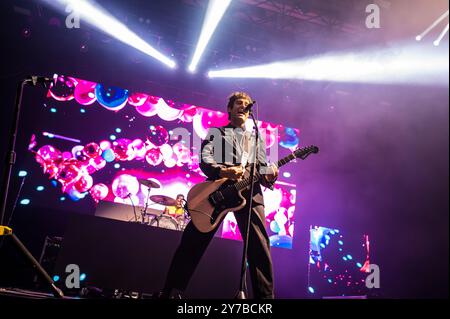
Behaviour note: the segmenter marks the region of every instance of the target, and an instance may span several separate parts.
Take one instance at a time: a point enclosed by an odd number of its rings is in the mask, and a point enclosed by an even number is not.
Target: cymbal
[[[176,206],[176,200],[170,197],[163,195],[153,195],[149,197],[153,202],[166,206]]]
[[[138,182],[141,184],[150,188],[160,188],[160,185],[153,181],[145,179],[138,179]]]

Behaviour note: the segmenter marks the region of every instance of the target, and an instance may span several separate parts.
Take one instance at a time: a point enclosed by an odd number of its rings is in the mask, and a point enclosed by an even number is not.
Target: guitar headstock
[[[296,158],[300,158],[302,159],[306,158],[309,154],[316,153],[318,153],[319,149],[317,146],[312,145],[302,148],[300,148],[294,151],[293,154]]]

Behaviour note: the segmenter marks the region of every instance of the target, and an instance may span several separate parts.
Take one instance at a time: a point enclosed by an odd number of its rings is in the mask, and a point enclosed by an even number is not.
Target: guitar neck
[[[251,184],[251,179],[252,178],[248,177],[234,184],[234,187],[239,191],[243,190]],[[292,153],[276,162],[276,165],[278,168],[290,162],[296,158],[296,156]],[[255,175],[254,182],[258,182],[261,178],[261,174],[257,171]]]

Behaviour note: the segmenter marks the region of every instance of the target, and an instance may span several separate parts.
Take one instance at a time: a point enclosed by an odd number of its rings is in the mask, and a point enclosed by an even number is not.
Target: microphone
[[[248,104],[244,110],[244,112],[251,112],[252,107],[256,104],[256,102],[254,99],[252,102]]]

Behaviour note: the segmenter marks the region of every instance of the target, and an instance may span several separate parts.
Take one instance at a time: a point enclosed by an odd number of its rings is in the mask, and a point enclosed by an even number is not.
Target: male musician
[[[255,144],[250,132],[245,132],[245,124],[249,117],[249,110],[247,106],[253,101],[247,93],[241,92],[235,92],[229,98],[227,108],[229,119],[229,124],[219,128],[211,128],[206,139],[202,142],[200,167],[209,180],[225,178],[235,181],[242,179],[245,173],[248,174],[254,153],[252,153]],[[270,253],[270,243],[265,227],[264,202],[260,184],[271,189],[278,175],[278,170],[275,165],[267,167],[265,141],[260,137],[256,160],[257,168],[262,175],[261,181],[255,183],[251,219],[251,224],[249,230],[248,262],[254,298],[259,299],[274,299],[272,261]],[[203,233],[197,230],[192,222],[186,227],[180,244],[173,258],[163,291],[159,294],[159,298],[177,298],[186,288],[200,259],[214,235],[215,230],[207,233]],[[249,207],[249,190],[245,190],[242,194],[247,200],[247,205],[241,210],[234,212],[240,232],[245,238]]]

